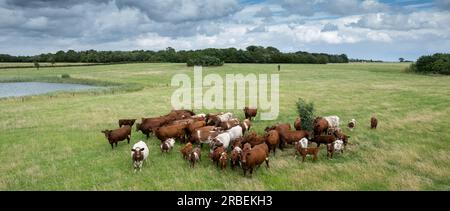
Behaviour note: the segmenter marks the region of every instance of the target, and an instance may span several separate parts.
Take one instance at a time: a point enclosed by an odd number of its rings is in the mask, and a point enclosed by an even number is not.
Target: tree
[[[36,61],[32,62],[34,63],[34,66],[38,71],[40,67],[40,64]]]
[[[403,58],[399,58],[400,63],[401,62],[404,62],[406,60]]]

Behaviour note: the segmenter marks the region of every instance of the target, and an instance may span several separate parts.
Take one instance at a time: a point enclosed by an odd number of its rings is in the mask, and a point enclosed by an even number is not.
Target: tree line
[[[159,62],[182,63],[188,63],[189,60],[202,62],[202,58],[206,58],[210,61],[218,59],[223,63],[296,63],[318,64],[335,63],[348,63],[349,60],[345,54],[338,55],[334,55],[322,53],[311,53],[300,51],[292,53],[284,53],[273,47],[249,46],[245,50],[233,48],[220,49],[212,48],[197,50],[183,50],[177,51],[173,48],[169,47],[164,50],[155,51],[147,50],[121,51],[98,51],[94,50],[80,51],[69,50],[67,51],[59,51],[55,53],[49,53],[32,56],[15,56],[4,54],[0,54],[0,62],[48,62],[50,63],[63,62],[102,63],[114,63],[137,62]]]

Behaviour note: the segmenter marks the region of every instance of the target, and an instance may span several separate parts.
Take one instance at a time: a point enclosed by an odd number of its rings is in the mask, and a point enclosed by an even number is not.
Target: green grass
[[[134,174],[131,166],[130,149],[132,144],[145,137],[133,130],[131,145],[121,141],[113,151],[100,131],[109,128],[116,128],[118,118],[137,118],[161,115],[171,111],[170,96],[175,88],[170,87],[171,77],[177,73],[192,73],[192,69],[182,64],[134,64],[76,67],[42,68],[38,71],[31,69],[16,69],[0,70],[0,81],[40,80],[44,79],[53,80],[63,74],[71,74],[70,82],[82,81],[140,87],[122,92],[108,92],[97,94],[78,94],[74,96],[66,93],[55,94],[50,98],[46,95],[29,97],[24,101],[16,98],[0,99],[0,190],[450,190],[450,77],[417,75],[404,73],[405,64],[382,64],[283,65],[280,74],[280,115],[277,121],[256,121],[254,130],[261,134],[264,127],[279,122],[293,122],[296,116],[295,103],[300,96],[308,101],[313,101],[318,115],[339,115],[343,123],[355,117],[358,127],[352,132],[345,130],[351,137],[347,151],[331,160],[326,159],[326,150],[322,147],[318,162],[314,163],[309,159],[304,163],[293,158],[294,151],[292,147],[270,158],[271,168],[261,167],[254,172],[253,178],[244,178],[242,170],[219,170],[207,159],[207,146],[203,150],[203,159],[195,169],[190,169],[188,163],[181,159],[179,142],[170,154],[161,155],[158,141],[153,137],[146,141],[150,148],[149,159],[142,172]],[[226,64],[222,67],[206,68],[203,73],[278,73],[276,65],[240,64]],[[379,118],[379,129],[369,130],[370,117],[374,114]],[[243,112],[238,109],[233,111],[242,118]]]

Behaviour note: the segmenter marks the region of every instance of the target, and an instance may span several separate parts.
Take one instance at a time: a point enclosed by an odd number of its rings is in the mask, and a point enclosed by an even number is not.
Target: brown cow
[[[129,145],[130,141],[131,135],[131,126],[127,125],[124,126],[118,129],[112,130],[107,130],[101,131],[105,136],[108,140],[113,150],[113,143],[117,147],[118,142],[127,139]]]
[[[157,117],[155,118],[142,118],[142,119],[141,123],[137,123],[136,126],[136,131],[140,131],[147,136],[147,140],[149,138],[149,134],[154,132],[155,129],[164,125],[168,123],[168,122],[167,118],[163,117]]]
[[[185,131],[186,125],[180,124],[173,124],[175,125],[170,125],[157,128],[155,132],[156,137],[161,141],[164,141],[170,138],[180,139],[184,144],[185,140]]]
[[[307,154],[308,155],[313,155],[313,161],[316,161],[317,159],[320,148],[318,147],[313,148],[315,147],[302,148],[301,144],[298,142],[296,143],[296,147],[295,158],[297,155],[301,155],[302,157],[302,162],[305,162]]]
[[[184,159],[187,159],[189,155],[193,149],[193,147],[191,143],[187,143],[180,151],[181,152]]]
[[[316,143],[317,147],[320,147],[320,144],[330,144],[334,142],[335,140],[336,142],[336,137],[333,135],[324,135],[322,136],[316,136],[311,139],[311,143],[312,142]]]
[[[195,163],[201,160],[201,149],[198,147],[197,147],[193,149],[191,153],[189,153],[189,156],[188,161],[189,159],[192,168],[196,167],[195,166]]]
[[[206,121],[195,121],[191,123],[190,123],[187,128],[187,132],[186,130],[187,136],[188,138],[192,136],[191,135],[195,130],[199,128],[207,126],[206,125]]]
[[[294,128],[298,131],[302,130],[302,125],[301,118],[300,117],[296,118],[296,119],[294,123]]]
[[[267,145],[268,144],[262,143],[264,144],[257,145],[253,147],[253,148],[249,150],[243,151],[243,155],[241,159],[242,166],[244,173],[244,177],[246,174],[247,170],[250,170],[250,175],[252,175],[253,171],[253,170],[256,166],[260,166],[265,160],[267,168],[269,168],[269,157],[268,159],[269,153],[269,149]]]
[[[124,125],[129,125],[131,127],[133,126],[136,120],[137,119],[119,119],[118,123],[120,128],[121,127]]]
[[[371,129],[376,129],[377,127],[378,121],[376,117],[371,117]]]
[[[268,132],[271,130],[275,130],[279,133],[280,137],[280,140],[279,147],[282,151],[284,143],[284,141],[283,136],[282,138],[281,133],[284,130],[289,131],[291,129],[291,125],[288,123],[283,123],[281,124],[280,124],[268,127],[265,128],[265,131]]]
[[[223,169],[221,170],[226,169],[228,158],[227,152],[222,152],[220,157],[219,160],[220,168]]]
[[[245,118],[251,120],[252,117],[256,117],[257,113],[257,108],[252,108],[246,107],[243,109],[245,116]]]
[[[318,117],[314,120],[313,125],[313,132],[314,136],[319,136],[323,134],[328,132],[328,126],[329,128],[328,122],[325,118],[319,117]]]
[[[252,147],[263,143],[265,142],[265,138],[257,135],[254,131],[250,133],[247,133],[244,137],[243,143],[250,143]]]
[[[225,148],[222,146],[218,147],[216,147],[212,152],[211,154],[210,152],[210,157],[212,161],[216,164],[217,168],[219,165],[219,161],[221,156],[224,151],[225,153]]]
[[[295,131],[286,130],[282,130],[281,134],[280,132],[280,138],[281,136],[285,144],[291,144],[296,142],[302,139],[303,138],[309,138],[310,136],[310,132],[305,130]]]
[[[274,155],[276,154],[276,148],[278,144],[279,146],[280,138],[279,133],[275,130],[270,130],[270,131],[266,133],[264,137],[265,139],[265,141],[269,148],[269,152],[272,151],[273,151]]]

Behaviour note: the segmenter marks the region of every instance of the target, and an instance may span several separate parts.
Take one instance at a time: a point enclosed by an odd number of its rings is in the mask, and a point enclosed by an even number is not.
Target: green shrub
[[[187,64],[187,66],[196,66],[194,65],[203,66],[221,66],[225,63],[223,61],[216,57],[210,56],[201,56],[199,57],[188,59]]]
[[[300,98],[299,98],[296,104],[297,110],[298,113],[302,121],[302,129],[311,131],[313,128],[313,122],[315,117],[314,112],[314,106],[313,102],[306,102],[304,99]]]
[[[70,75],[68,74],[63,74],[62,73],[61,78],[70,78]]]
[[[412,64],[407,70],[409,72],[423,73],[442,74],[450,75],[450,54],[438,54],[440,53],[429,56],[423,56],[418,59],[417,62]]]

